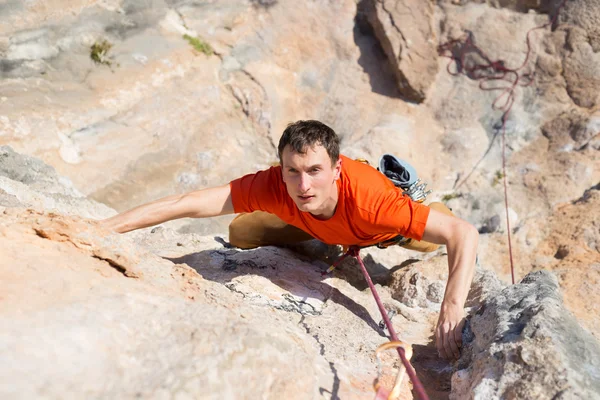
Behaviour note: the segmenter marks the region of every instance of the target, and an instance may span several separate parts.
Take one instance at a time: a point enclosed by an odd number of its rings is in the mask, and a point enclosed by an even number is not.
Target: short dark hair
[[[280,161],[282,160],[282,154],[284,149],[287,145],[291,146],[292,150],[301,154],[306,154],[307,148],[317,145],[322,145],[326,150],[330,158],[333,166],[339,159],[339,152],[340,142],[339,138],[333,129],[319,121],[313,120],[301,120],[296,122],[288,124],[279,141],[278,150]]]

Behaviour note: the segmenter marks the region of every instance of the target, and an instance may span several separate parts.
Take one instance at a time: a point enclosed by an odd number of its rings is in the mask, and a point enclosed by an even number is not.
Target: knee
[[[259,245],[250,241],[248,233],[246,232],[247,230],[243,224],[238,221],[239,215],[230,223],[229,228],[229,242],[232,246],[243,249],[252,249],[258,247]]]
[[[432,252],[437,250],[440,246],[440,245],[432,243],[426,243],[428,244],[419,250],[420,251],[426,253]]]
[[[424,241],[418,241],[411,239],[409,242],[400,246],[406,249],[426,253],[432,252],[436,250],[441,246],[437,244]]]

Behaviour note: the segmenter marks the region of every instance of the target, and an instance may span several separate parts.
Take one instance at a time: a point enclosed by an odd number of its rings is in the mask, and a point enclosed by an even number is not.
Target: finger
[[[449,329],[450,331],[450,327],[449,325],[445,325],[443,330],[442,332],[444,336],[444,340],[443,341],[444,345],[444,349],[446,353],[446,359],[452,358],[453,353],[452,348],[450,345],[450,334]]]
[[[448,340],[448,327],[449,326],[445,325],[441,327],[440,328],[440,333],[439,340],[441,349],[440,354],[441,357],[445,359],[449,359],[450,358],[452,353],[451,350]]]
[[[459,348],[462,347],[463,342],[462,339],[462,332],[464,328],[465,322],[464,318],[459,324],[457,328],[454,331],[454,335],[456,343]]]
[[[449,345],[451,349],[452,354],[456,360],[457,359],[461,356],[460,355],[459,349],[455,339],[456,326],[454,330],[453,328],[449,333],[448,331],[448,339]]]
[[[441,325],[437,327],[436,332],[436,347],[438,354],[439,358],[446,358],[445,356],[445,352],[443,344],[443,338],[442,329]]]

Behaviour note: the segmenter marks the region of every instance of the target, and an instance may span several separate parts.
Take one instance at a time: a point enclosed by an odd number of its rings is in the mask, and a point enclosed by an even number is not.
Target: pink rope
[[[360,249],[356,246],[352,246],[345,255],[351,255],[357,259],[361,267],[362,271],[374,297],[380,312],[383,318],[393,340],[399,340],[392,324],[383,305],[364,264],[359,254]],[[419,398],[423,400],[429,400],[429,398],[425,391],[423,386],[416,374],[410,363],[406,358],[404,349],[398,346],[397,350],[403,364]]]

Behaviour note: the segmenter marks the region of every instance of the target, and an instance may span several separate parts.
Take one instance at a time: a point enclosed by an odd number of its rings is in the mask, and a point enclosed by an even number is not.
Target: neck
[[[335,213],[337,207],[339,196],[339,189],[336,180],[333,183],[332,193],[330,197],[324,204],[322,209],[315,213],[311,213],[314,217],[320,220],[326,220],[331,218]]]

